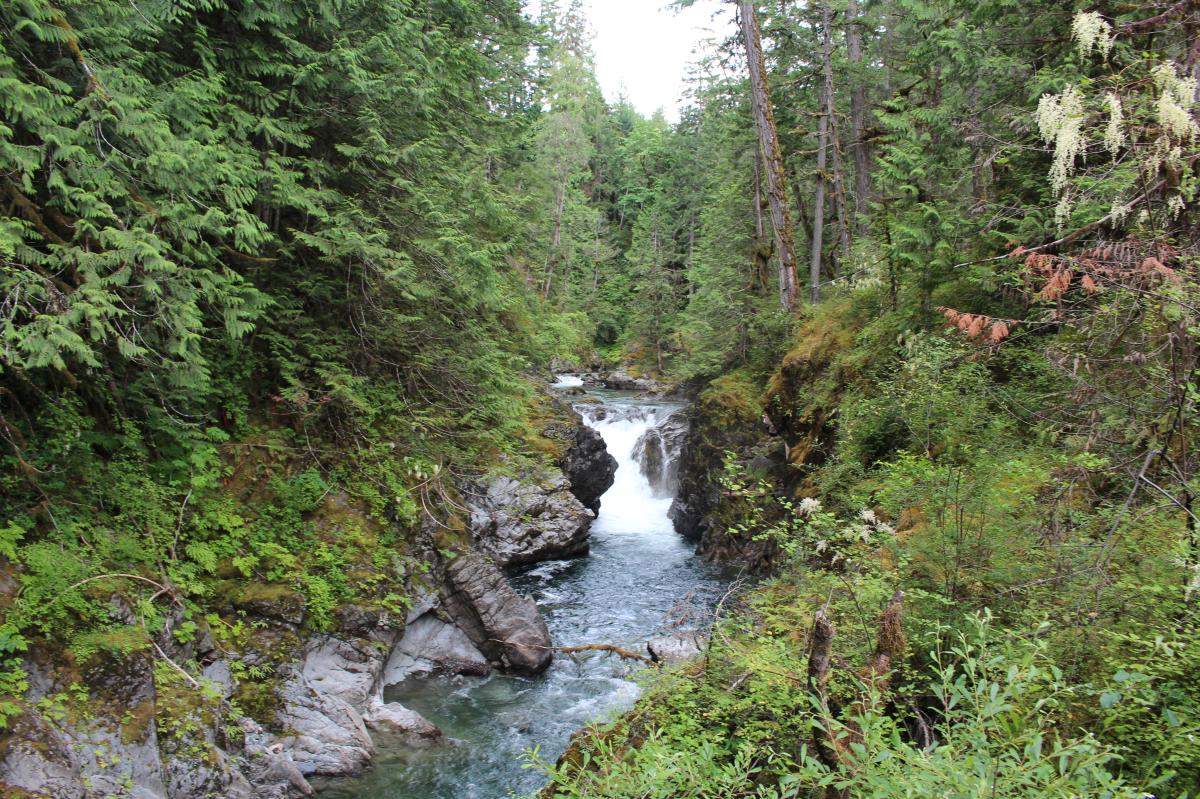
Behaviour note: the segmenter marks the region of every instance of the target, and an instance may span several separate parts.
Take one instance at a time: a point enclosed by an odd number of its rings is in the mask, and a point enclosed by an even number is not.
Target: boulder
[[[625,370],[615,370],[604,375],[601,380],[604,387],[615,390],[636,391],[646,392],[659,390],[660,386],[656,381],[645,378],[636,378],[632,376]]]
[[[519,596],[508,584],[503,574],[495,565],[476,555],[462,555],[451,562],[446,570],[446,579],[442,597],[445,609],[455,623],[484,655],[511,672],[526,675],[537,674],[549,666],[552,659],[551,640],[544,620],[532,598]]]
[[[467,488],[472,538],[478,550],[491,556],[499,567],[510,567],[579,556],[589,552],[588,532],[594,516],[570,491],[566,478],[561,473],[542,475],[527,475],[519,479],[506,476],[497,476]]]
[[[441,730],[414,711],[398,703],[374,700],[364,716],[364,720],[371,729],[398,735],[410,743],[418,743],[440,739],[443,734]]]
[[[702,654],[704,641],[700,634],[695,632],[678,631],[651,639],[647,643],[647,648],[652,660],[667,665],[673,665],[698,658]]]
[[[570,485],[570,489],[579,502],[595,514],[599,513],[601,497],[613,484],[618,462],[607,450],[604,440],[598,431],[581,423],[575,429],[573,442],[560,461],[560,465]]]
[[[468,674],[476,676],[486,676],[490,671],[489,662],[461,629],[440,619],[435,612],[431,609],[407,625],[404,635],[391,654],[385,667],[383,677],[383,686],[396,684],[409,676],[421,674]]]

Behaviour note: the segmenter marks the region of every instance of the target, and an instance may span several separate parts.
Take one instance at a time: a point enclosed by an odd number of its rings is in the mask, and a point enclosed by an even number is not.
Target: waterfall
[[[555,376],[557,381],[551,385],[551,388],[561,389],[566,388],[574,388],[581,387],[585,384],[579,376],[568,374],[556,374]]]
[[[667,423],[675,409],[652,406],[636,406],[599,407],[584,405],[577,408],[588,425],[600,433],[610,454],[617,460],[618,465],[613,486],[602,496],[600,513],[593,527],[594,532],[629,532],[674,534],[668,514],[672,498],[669,476],[674,453],[668,451],[667,436],[662,435],[659,426]]]

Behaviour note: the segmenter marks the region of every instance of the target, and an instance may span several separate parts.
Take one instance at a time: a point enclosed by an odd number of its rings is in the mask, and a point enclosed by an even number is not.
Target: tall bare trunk
[[[754,153],[754,206],[756,226],[756,237],[760,242],[764,237],[765,230],[762,212],[761,169],[760,165],[761,157],[759,148],[756,145]]]
[[[846,35],[848,56],[853,70],[851,101],[851,130],[853,145],[853,158],[855,170],[855,223],[858,234],[862,236],[866,232],[867,206],[871,193],[871,154],[869,144],[866,140],[866,100],[861,69],[863,61],[862,26],[859,17],[859,8],[857,0],[847,0],[847,18],[849,22]]]
[[[810,261],[810,300],[813,304],[819,301],[820,294],[821,260],[823,244],[824,210],[826,183],[826,152],[828,144],[828,108],[822,96],[819,124],[816,175],[816,189],[813,214]]]
[[[823,62],[825,107],[827,124],[828,140],[832,145],[833,186],[842,264],[847,263],[849,259],[850,241],[848,204],[846,199],[844,175],[836,117],[835,90],[833,78],[832,55],[832,27],[830,6],[828,0],[823,0],[822,5],[823,31]]]
[[[562,224],[565,207],[565,198],[567,187],[564,182],[557,193],[555,201],[554,222],[552,236],[551,248],[547,258],[541,295],[543,299],[548,299],[552,289],[554,273],[556,271],[561,241]]]
[[[752,107],[767,178],[767,192],[778,251],[780,300],[785,310],[794,311],[796,304],[796,263],[795,248],[787,200],[787,193],[782,159],[767,80],[760,37],[752,0],[739,0],[741,24],[750,76]]]

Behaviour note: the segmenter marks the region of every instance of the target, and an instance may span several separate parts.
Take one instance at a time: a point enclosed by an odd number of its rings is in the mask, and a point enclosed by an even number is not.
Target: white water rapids
[[[557,657],[548,672],[531,680],[509,676],[412,678],[388,691],[388,699],[401,702],[439,726],[452,742],[418,750],[380,740],[380,752],[372,769],[361,777],[327,783],[320,795],[330,799],[500,799],[535,793],[545,780],[538,770],[522,768],[523,754],[538,746],[542,758],[554,762],[576,730],[630,708],[640,691],[632,672],[641,667],[602,652]],[[600,512],[592,527],[590,555],[574,560],[543,563],[510,579],[517,591],[534,596],[544,614],[554,643],[560,645],[610,643],[645,652],[645,641],[659,633],[681,600],[706,609],[714,604],[724,583],[719,571],[696,558],[690,545],[676,534],[667,515],[672,497],[653,490],[635,458],[640,438],[679,409],[679,404],[637,398],[615,392],[597,391],[590,395],[602,402],[577,406],[587,423],[600,433],[618,464],[614,484],[602,498]],[[573,388],[577,383],[560,376],[560,386]]]

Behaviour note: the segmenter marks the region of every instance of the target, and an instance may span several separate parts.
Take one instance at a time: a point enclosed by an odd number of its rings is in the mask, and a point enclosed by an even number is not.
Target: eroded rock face
[[[543,671],[552,661],[551,641],[545,622],[532,599],[518,595],[508,584],[500,570],[484,558],[467,554],[452,561],[446,571],[446,583],[442,598],[445,609],[456,624],[489,660],[497,661],[506,669],[519,674],[532,675]]]
[[[613,485],[618,462],[608,451],[601,435],[593,429],[581,423],[574,430],[574,442],[561,460],[560,465],[570,485],[570,490],[581,503],[595,514],[599,513],[601,496]]]
[[[496,564],[504,568],[580,556],[588,552],[588,533],[594,514],[580,503],[571,492],[566,478],[561,474],[548,473],[544,475],[529,475],[520,479],[504,476],[493,477],[467,491],[472,537],[477,549],[491,556]]]
[[[384,671],[383,682],[385,686],[396,684],[409,676],[433,674],[467,674],[485,677],[490,671],[490,663],[461,629],[438,618],[435,609],[430,609],[408,624],[403,637],[392,652]]]
[[[283,704],[277,719],[279,725],[291,733],[279,741],[303,774],[335,775],[356,774],[371,760],[376,750],[367,726],[419,739],[433,739],[441,736],[441,731],[418,714],[396,703],[385,703],[382,698],[383,676],[390,646],[396,640],[377,642],[368,638],[346,639],[324,634],[310,639],[300,663],[294,666],[280,693]]]
[[[30,710],[15,719],[0,741],[0,795],[76,799],[118,796],[134,799],[292,799],[313,794],[311,787],[282,751],[274,737],[256,728],[261,740],[256,746],[254,735],[245,735],[239,747],[223,739],[219,718],[189,707],[174,707],[163,716],[163,697],[156,688],[150,657],[143,652],[124,657],[101,656],[85,666],[82,675],[29,661],[24,665],[30,676]],[[53,705],[73,706],[73,713],[52,720],[31,706],[44,699]],[[82,677],[90,695],[86,707],[73,698],[69,685]],[[179,726],[176,732],[161,732],[160,718]],[[123,709],[119,717],[103,711],[109,707]]]
[[[689,425],[686,415],[676,413],[670,416],[655,427],[648,429],[636,443],[635,456],[643,473],[657,497],[670,497],[675,495],[679,487],[679,456],[688,433]]]
[[[723,502],[723,464],[726,453],[732,452],[751,478],[769,477],[775,482],[784,482],[787,472],[780,445],[769,435],[760,418],[753,419],[734,413],[715,402],[705,402],[704,394],[685,414],[688,426],[678,460],[678,490],[669,512],[676,531],[689,540],[697,542],[697,553],[710,562],[736,562],[755,572],[768,571],[778,555],[777,544],[768,540],[755,540],[753,536],[731,534],[730,529],[742,520],[730,516],[731,503]]]
[[[87,792],[82,771],[72,751],[70,740],[60,734],[46,720],[35,714],[26,714],[14,720],[8,732],[0,761],[0,789],[24,790],[33,796],[55,797],[62,799],[85,799]]]

